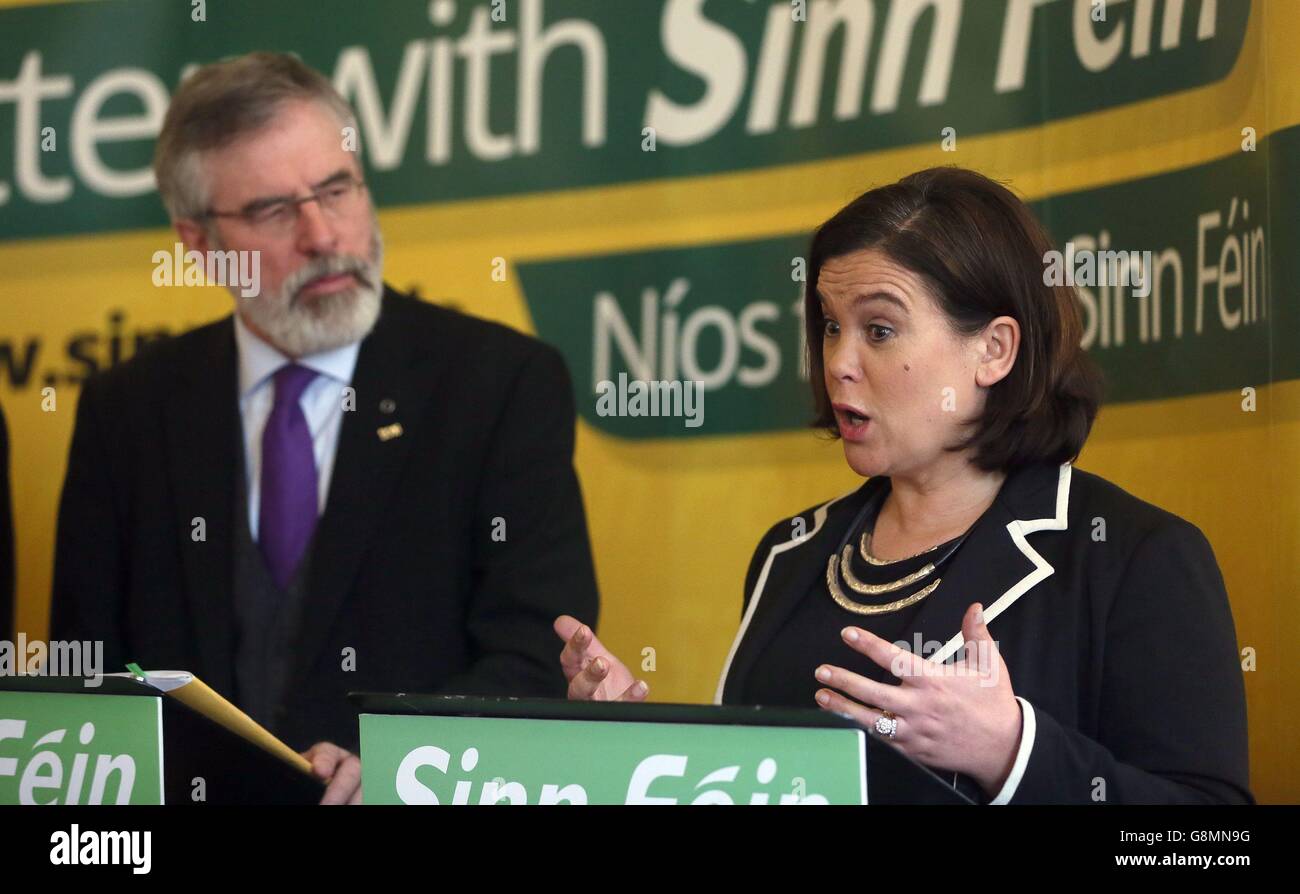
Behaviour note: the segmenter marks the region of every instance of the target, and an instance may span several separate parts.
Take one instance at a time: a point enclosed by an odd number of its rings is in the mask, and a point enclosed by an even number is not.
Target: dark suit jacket
[[[1103,793],[1107,803],[1250,802],[1244,687],[1232,617],[1221,574],[1209,543],[1194,525],[1135,497],[1099,477],[1066,465],[1040,464],[1013,472],[943,574],[943,581],[918,612],[914,630],[944,646],[931,657],[945,661],[962,646],[961,620],[970,603],[980,602],[1016,693],[1032,705],[1032,725],[1027,711],[1023,734],[1028,758],[1009,803],[1095,803]],[[825,572],[827,561],[861,507],[888,479],[874,478],[853,493],[803,513],[805,536],[794,540],[791,519],[777,523],[759,543],[747,575],[743,621],[718,687],[718,700],[734,704],[763,649],[780,634],[782,623]]]
[[[361,346],[354,374],[356,410],[345,412],[326,507],[316,529],[303,612],[286,698],[276,728],[297,749],[323,739],[354,748],[358,735],[355,711],[344,699],[349,690],[563,697],[566,691],[551,623],[562,612],[596,623],[598,600],[581,496],[572,461],[575,415],[569,375],[557,350],[507,328],[386,291],[379,321]],[[106,667],[115,670],[131,660],[148,669],[190,669],[227,697],[233,688],[232,513],[248,511],[235,483],[243,461],[233,320],[229,317],[160,343],[84,385],[59,513],[52,615],[53,639],[104,639]],[[402,435],[382,441],[376,430],[397,423]],[[355,649],[355,670],[344,670],[344,649]],[[198,517],[206,523],[206,541],[192,538]]]

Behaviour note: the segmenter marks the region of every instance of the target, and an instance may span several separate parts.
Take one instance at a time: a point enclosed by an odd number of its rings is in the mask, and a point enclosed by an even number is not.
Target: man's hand
[[[318,742],[301,755],[311,763],[313,773],[328,784],[320,803],[324,805],[360,804],[362,795],[361,784],[361,765],[358,757],[334,744],[327,742]]]

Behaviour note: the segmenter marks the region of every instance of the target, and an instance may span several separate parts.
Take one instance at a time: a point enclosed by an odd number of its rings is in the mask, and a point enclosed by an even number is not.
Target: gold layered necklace
[[[908,562],[936,551],[941,544],[900,560],[885,562],[870,553],[871,532],[866,530],[865,521],[873,506],[869,503],[850,527],[839,547],[829,558],[826,574],[827,587],[832,598],[842,608],[858,615],[876,615],[894,612],[915,604],[929,596],[943,580],[939,577],[909,595],[888,603],[863,603],[855,601],[846,595],[840,582],[854,593],[866,596],[880,596],[899,591],[928,578],[952,556],[969,534],[970,527],[938,558],[909,573],[895,579],[873,584],[861,581],[852,571],[851,564],[853,550],[850,541],[855,530],[863,528],[859,541],[859,552],[864,562],[875,567],[886,568]]]

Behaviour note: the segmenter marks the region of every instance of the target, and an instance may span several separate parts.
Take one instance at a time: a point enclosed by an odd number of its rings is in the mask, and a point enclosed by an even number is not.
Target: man
[[[567,371],[557,351],[511,330],[402,296],[381,284],[382,240],[356,155],[349,149],[353,114],[326,79],[290,56],[258,53],[204,67],[181,85],[166,116],[154,159],[159,189],[177,232],[189,250],[260,252],[261,295],[236,299],[236,314],[162,343],[86,384],[81,398],[60,510],[52,613],[54,638],[105,640],[105,665],[192,670],[295,748],[317,742],[305,753],[328,784],[326,802],[359,799],[356,716],[344,698],[350,689],[564,697],[565,681],[555,664],[550,623],[558,613],[595,616],[597,596],[580,493],[572,462],[574,407]]]

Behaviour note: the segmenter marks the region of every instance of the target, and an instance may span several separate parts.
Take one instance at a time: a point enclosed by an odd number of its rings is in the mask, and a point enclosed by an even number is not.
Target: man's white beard
[[[371,331],[380,313],[383,289],[382,272],[383,250],[382,240],[377,223],[372,228],[371,261],[352,255],[334,255],[313,259],[287,278],[277,291],[249,298],[236,297],[240,316],[281,351],[292,357],[300,357],[332,349],[361,340]],[[324,275],[352,272],[359,284],[340,291],[299,299],[296,293],[309,282]]]

